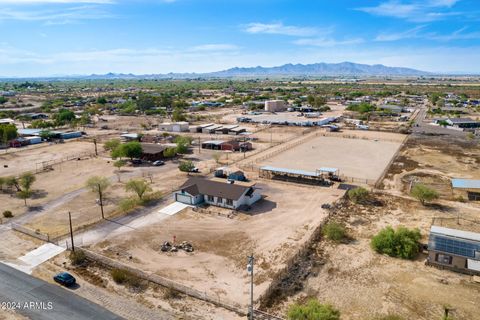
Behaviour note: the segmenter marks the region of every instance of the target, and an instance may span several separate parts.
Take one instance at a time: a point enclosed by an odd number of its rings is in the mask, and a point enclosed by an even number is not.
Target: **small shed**
[[[451,179],[451,182],[454,196],[458,197],[462,197],[467,199],[471,201],[480,201],[480,180],[468,179]]]

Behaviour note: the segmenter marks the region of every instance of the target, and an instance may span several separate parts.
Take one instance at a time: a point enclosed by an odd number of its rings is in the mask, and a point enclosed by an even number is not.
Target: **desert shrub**
[[[130,287],[136,289],[141,289],[145,287],[145,281],[144,281],[140,278],[131,272],[123,269],[116,268],[111,270],[111,275],[114,281],[118,284],[128,285]]]
[[[82,251],[78,251],[78,250],[76,251],[72,251],[70,254],[69,258],[72,265],[81,265],[86,261],[86,257],[84,252]]]
[[[416,257],[419,251],[419,241],[421,238],[420,230],[416,229],[411,230],[404,227],[399,227],[395,230],[390,226],[381,230],[377,235],[372,238],[371,246],[376,252],[389,255],[390,256],[405,259],[412,259]]]
[[[338,242],[339,241],[340,241],[346,237],[346,231],[344,226],[338,222],[332,221],[333,222],[329,222],[323,227],[322,232],[323,235],[330,240]]]
[[[119,204],[119,207],[122,212],[126,213],[136,208],[139,203],[139,200],[136,198],[125,198],[121,200]]]
[[[116,284],[125,284],[127,283],[129,278],[130,278],[131,273],[125,270],[116,268],[111,270],[111,275]]]
[[[316,299],[312,299],[304,304],[300,304],[296,303],[290,306],[287,314],[289,320],[340,320],[340,311],[337,310],[332,306],[328,304],[323,304],[319,303]]]
[[[422,205],[425,205],[425,203],[436,199],[439,197],[437,191],[422,184],[417,184],[411,189],[410,193],[413,197],[420,201]]]
[[[177,291],[171,288],[166,288],[165,292],[163,296],[164,298],[168,300],[171,299],[177,299],[181,298],[181,294]]]
[[[11,218],[13,217],[13,213],[11,211],[7,210],[3,212],[3,216],[6,218]]]
[[[359,187],[352,189],[347,192],[347,196],[349,200],[355,203],[363,203],[368,199],[369,195],[369,191],[366,189],[362,187]]]

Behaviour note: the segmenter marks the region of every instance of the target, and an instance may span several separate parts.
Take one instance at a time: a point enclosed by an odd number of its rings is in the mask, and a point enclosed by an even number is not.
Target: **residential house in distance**
[[[141,143],[142,149],[142,153],[141,158],[142,160],[154,162],[155,161],[164,159],[164,151],[169,148],[175,148],[175,145],[160,144],[150,143]]]
[[[431,227],[428,246],[429,253],[427,263],[428,264],[458,272],[475,275],[480,275],[480,233],[448,228],[435,225]]]
[[[455,127],[462,129],[469,129],[480,128],[480,121],[477,121],[470,118],[449,118],[451,119],[446,119],[446,121],[450,126]]]
[[[393,114],[398,114],[403,112],[404,110],[405,109],[401,106],[397,105],[381,105],[377,107],[380,110],[389,112]]]
[[[174,193],[174,199],[179,202],[191,205],[207,204],[231,209],[235,210],[249,207],[262,198],[258,188],[256,188],[254,184],[249,183],[227,182],[213,180],[209,180],[199,177],[195,177],[189,179],[181,186],[179,190]]]

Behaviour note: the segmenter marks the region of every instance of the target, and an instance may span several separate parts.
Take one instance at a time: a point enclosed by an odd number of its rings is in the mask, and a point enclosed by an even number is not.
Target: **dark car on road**
[[[58,274],[53,277],[54,281],[55,281],[60,284],[68,287],[71,286],[75,285],[76,281],[76,279],[70,274],[66,272],[63,272]]]

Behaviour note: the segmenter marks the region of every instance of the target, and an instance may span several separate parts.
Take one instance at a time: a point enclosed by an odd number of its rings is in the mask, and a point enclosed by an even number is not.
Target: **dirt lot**
[[[438,191],[443,198],[448,199],[452,198],[450,178],[465,178],[476,179],[480,178],[478,171],[480,168],[480,158],[479,156],[480,148],[477,142],[468,140],[468,139],[449,136],[442,137],[428,136],[411,136],[403,147],[401,151],[388,172],[383,183],[385,189],[397,192],[407,192],[412,181],[429,185]]]
[[[91,159],[104,162],[104,166],[90,172],[78,172],[84,181],[76,185],[76,189],[70,193],[65,193],[59,198],[52,201],[54,205],[45,206],[33,214],[31,218],[26,224],[29,228],[52,234],[60,234],[68,232],[68,217],[67,212],[71,212],[72,216],[72,222],[75,228],[101,220],[100,209],[96,202],[98,196],[84,188],[87,177],[95,175],[110,177],[111,184],[106,193],[104,210],[107,217],[120,213],[119,204],[123,199],[134,195],[125,191],[125,183],[132,178],[144,178],[150,183],[153,191],[168,194],[179,185],[183,182],[185,174],[181,174],[173,162],[161,167],[125,167],[119,175],[121,180],[118,182],[118,173],[116,173],[111,163],[104,159]]]
[[[454,319],[479,320],[478,308],[480,285],[471,282],[471,277],[429,267],[424,264],[426,255],[422,254],[414,261],[403,260],[377,254],[370,249],[370,238],[382,228],[388,225],[396,226],[401,225],[413,228],[420,228],[423,236],[422,242],[426,244],[428,232],[433,216],[447,216],[456,215],[455,207],[446,207],[444,212],[439,212],[437,207],[423,207],[416,202],[392,196],[382,195],[378,198],[382,204],[377,207],[368,207],[345,204],[335,209],[337,219],[345,223],[352,241],[345,244],[336,244],[323,240],[316,246],[315,266],[304,284],[303,290],[287,301],[273,307],[271,311],[281,313],[291,301],[315,297],[321,301],[331,303],[342,312],[342,319],[372,319],[378,315],[397,314],[406,319],[440,319],[443,314],[443,306],[448,305],[455,309]],[[467,212],[472,216],[478,216],[478,211],[467,211],[460,209],[463,213]]]
[[[314,171],[321,167],[334,167],[339,169],[341,175],[362,179],[376,180],[381,174],[401,144],[401,140],[405,136],[393,134],[365,132],[357,133],[357,131],[343,133],[343,136],[348,136],[353,138],[342,138],[342,132],[335,136],[318,136],[308,141],[278,155],[262,162],[262,165],[270,165],[276,167]],[[296,160],[292,164],[292,159]]]
[[[45,143],[24,148],[18,149],[8,149],[8,153],[4,151],[0,152],[0,177],[19,175],[27,171],[34,171],[42,168],[42,162],[51,161],[59,161],[60,159],[71,158],[78,155],[94,154],[94,147],[93,143],[79,140],[77,141],[71,141],[61,144],[55,144],[49,145]]]
[[[269,182],[268,185],[261,183],[262,193],[268,197],[256,205],[253,211],[248,214],[240,214],[232,219],[215,214],[199,213],[187,210],[157,224],[135,230],[106,240],[93,246],[94,250],[113,257],[119,258],[137,268],[152,272],[224,299],[244,304],[248,302],[248,279],[245,271],[246,257],[253,252],[256,257],[256,298],[266,288],[273,275],[325,217],[325,212],[320,208],[321,204],[332,202],[339,198],[343,192],[336,189],[304,187],[290,184]],[[174,235],[178,241],[188,241],[194,244],[195,250],[194,254],[180,253],[168,254],[160,252],[160,247],[164,240],[172,241]]]

